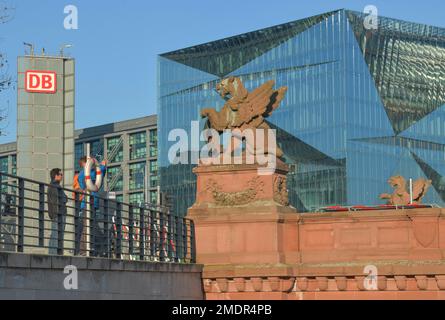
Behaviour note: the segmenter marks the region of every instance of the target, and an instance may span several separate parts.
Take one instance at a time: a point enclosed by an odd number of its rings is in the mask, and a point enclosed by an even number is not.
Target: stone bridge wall
[[[65,257],[8,253],[0,253],[0,299],[68,299],[86,299],[90,300],[103,299],[143,299],[152,300],[159,299],[168,300],[172,299],[197,300],[203,300],[202,277],[202,265],[183,264],[156,263],[76,257]],[[78,273],[78,290],[66,290],[64,286],[64,279],[68,276],[64,272],[64,268],[70,265],[76,266]]]

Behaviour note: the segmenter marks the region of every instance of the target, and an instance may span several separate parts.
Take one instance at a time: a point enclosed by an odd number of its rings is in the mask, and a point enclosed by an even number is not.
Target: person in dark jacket
[[[48,207],[48,215],[52,222],[51,225],[51,232],[49,244],[49,254],[53,255],[57,254],[58,245],[59,223],[61,224],[61,234],[63,239],[63,234],[65,230],[65,227],[67,211],[66,205],[67,201],[67,197],[62,188],[61,183],[63,176],[62,169],[56,168],[51,170],[50,174],[51,178],[51,183],[48,187],[47,193]]]

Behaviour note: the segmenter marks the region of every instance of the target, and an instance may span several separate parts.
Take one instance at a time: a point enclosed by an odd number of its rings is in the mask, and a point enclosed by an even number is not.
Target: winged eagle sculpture
[[[266,131],[271,129],[265,120],[268,117],[278,108],[287,91],[287,87],[282,87],[277,90],[274,89],[275,81],[272,80],[265,83],[253,91],[249,92],[238,77],[230,77],[217,84],[216,90],[226,102],[220,112],[212,108],[206,108],[201,111],[201,116],[208,119],[210,127],[221,133],[225,130],[230,129],[238,129],[242,131],[246,129],[263,129]],[[275,155],[279,158],[283,156],[282,150],[277,146]]]

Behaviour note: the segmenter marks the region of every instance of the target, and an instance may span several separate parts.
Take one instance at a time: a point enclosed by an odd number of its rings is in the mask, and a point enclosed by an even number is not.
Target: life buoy
[[[97,160],[94,158],[89,157],[85,166],[84,171],[87,190],[91,192],[98,192],[102,186],[103,178],[102,172],[99,164]],[[91,172],[93,165],[96,167],[96,180],[94,184],[92,181],[91,176]]]

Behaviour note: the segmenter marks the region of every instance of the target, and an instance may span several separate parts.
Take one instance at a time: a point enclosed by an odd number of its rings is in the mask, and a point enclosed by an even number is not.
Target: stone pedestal
[[[197,174],[197,200],[193,207],[189,209],[188,216],[194,220],[197,243],[197,262],[207,265],[224,264],[266,264],[295,263],[299,262],[298,249],[298,223],[299,216],[294,208],[288,206],[286,183],[287,166],[280,162],[274,173],[265,175],[259,175],[259,165],[232,165],[200,166],[193,171]]]
[[[291,290],[293,282],[285,265],[300,263],[298,231],[298,221],[300,217],[296,210],[288,205],[286,182],[287,166],[280,161],[274,173],[263,175],[259,174],[260,165],[231,165],[199,166],[194,171],[197,176],[197,201],[189,210],[188,215],[195,223],[197,262],[205,265],[203,278],[207,299],[230,299],[229,283],[234,286],[236,292],[242,293],[239,299],[284,299],[283,291]],[[274,266],[276,275],[269,280],[270,270],[264,270],[264,266]],[[235,276],[239,271],[243,274],[256,275],[253,279]],[[275,292],[264,292],[264,283],[268,288],[272,287]]]
[[[274,299],[445,299],[445,209],[435,208],[428,209],[299,214],[287,205],[286,178],[287,167],[280,162],[274,174],[267,176],[258,175],[258,165],[223,166],[200,166],[194,170],[198,178],[197,202],[189,211],[189,217],[195,221],[197,262],[204,265],[203,282],[206,299],[247,299],[251,300]],[[375,280],[375,287],[368,288],[365,284]],[[377,273],[370,275],[369,267]]]

